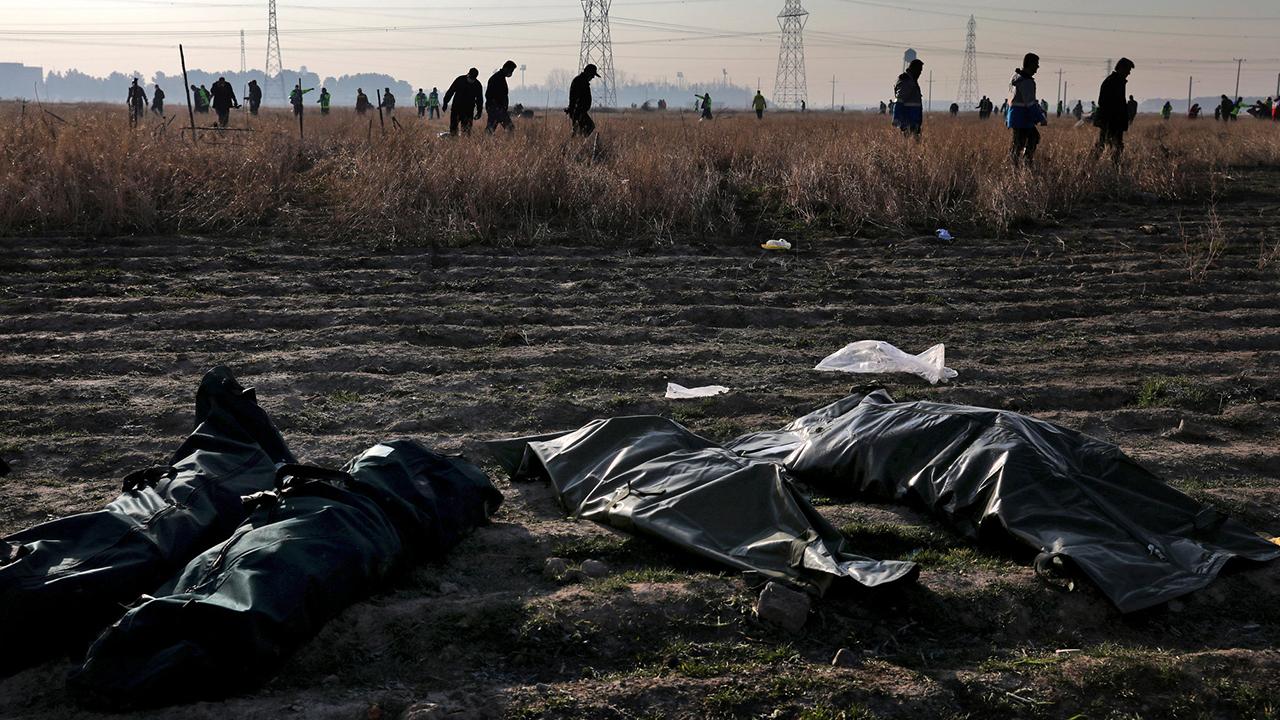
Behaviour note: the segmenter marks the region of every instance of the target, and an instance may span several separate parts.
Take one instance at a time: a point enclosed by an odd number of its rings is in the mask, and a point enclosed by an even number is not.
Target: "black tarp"
[[[819,515],[776,463],[747,459],[693,433],[677,423],[658,417],[626,417],[595,421],[572,433],[499,441],[488,445],[496,458],[515,479],[548,478],[568,514],[657,539],[727,566],[820,593],[840,582],[875,587],[913,578],[917,567],[911,562],[877,561],[850,553],[841,534]]]
[[[277,463],[294,460],[265,412],[258,406],[253,389],[242,389],[228,369],[219,367],[206,374],[197,390],[196,429],[171,457],[166,467],[136,472],[125,479],[123,493],[104,509],[47,522],[4,538],[5,551],[0,559],[0,673],[12,672],[86,642],[124,611],[123,605],[150,591],[203,550],[227,538],[245,517],[240,496],[272,488]]]
[[[462,459],[439,455],[410,440],[377,445],[352,461],[343,474],[296,467],[282,469],[280,490],[245,499],[253,512],[225,543],[212,547],[104,632],[90,649],[84,665],[70,676],[71,689],[82,702],[117,709],[223,697],[253,688],[271,678],[291,651],[312,636],[327,620],[380,585],[398,567],[419,556],[441,556],[496,509],[502,498],[484,473]]]
[[[918,504],[965,537],[1010,538],[1042,554],[1038,561],[1066,557],[1124,613],[1150,607],[1207,586],[1233,557],[1265,562],[1280,557],[1280,549],[1219,510],[1188,497],[1130,459],[1116,446],[1051,423],[1007,411],[927,402],[895,403],[885,391],[848,397],[800,418],[782,430],[747,435],[727,444],[741,456],[776,461],[799,480],[825,494],[882,498]]]

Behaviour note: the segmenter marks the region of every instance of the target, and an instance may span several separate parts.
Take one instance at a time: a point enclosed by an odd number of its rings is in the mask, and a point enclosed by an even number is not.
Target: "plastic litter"
[[[814,369],[821,371],[877,374],[881,373],[904,372],[917,375],[936,385],[940,381],[956,378],[958,374],[955,370],[945,367],[945,344],[938,344],[918,355],[911,355],[884,341],[867,340],[852,343],[822,360]]]
[[[937,229],[935,235],[941,240],[947,241],[951,241],[955,239],[953,235],[949,231],[945,229]]]
[[[691,399],[711,397],[731,392],[729,388],[717,385],[713,385],[694,388],[687,388],[681,385],[673,383],[668,383],[666,391],[665,399]]]
[[[791,250],[793,246],[790,242],[784,239],[771,239],[761,245],[761,248],[766,250],[783,251]]]

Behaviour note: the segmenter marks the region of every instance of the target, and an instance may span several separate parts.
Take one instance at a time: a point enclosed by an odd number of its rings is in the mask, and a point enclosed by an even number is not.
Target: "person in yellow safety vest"
[[[1232,121],[1238,120],[1239,114],[1243,104],[1243,97],[1238,97],[1232,107],[1230,115]]]
[[[440,106],[439,93],[437,88],[433,87],[433,89],[428,96],[427,106],[429,119],[434,119],[440,117]]]
[[[700,120],[713,120],[712,109],[712,103],[710,93],[704,93],[704,95],[700,96],[700,103],[701,113]]]
[[[901,130],[904,135],[911,134],[920,137],[923,120],[923,100],[919,80],[923,71],[924,64],[919,58],[911,61],[906,71],[901,74],[894,86],[895,102],[893,109],[893,125]]]
[[[303,111],[303,96],[315,89],[313,88],[302,90],[296,85],[290,92],[290,101],[294,115],[301,115]]]
[[[421,118],[425,117],[428,104],[428,97],[421,87],[414,99],[418,112],[418,116]]]
[[[1161,113],[1163,120],[1170,120],[1172,113],[1172,106],[1170,102],[1166,101],[1162,108]]]
[[[758,90],[752,102],[753,109],[754,109],[758,120],[763,118],[764,111],[767,107],[767,103],[762,93]]]
[[[326,88],[322,87],[318,101],[322,115],[327,115],[330,113],[331,101],[331,95]]]
[[[1015,167],[1022,161],[1029,167],[1033,164],[1036,149],[1041,139],[1037,125],[1047,125],[1047,117],[1036,95],[1036,85],[1034,77],[1039,68],[1040,60],[1037,54],[1029,53],[1024,57],[1023,66],[1017,69],[1011,81],[1011,87],[1013,91],[1007,118],[1007,125],[1013,132],[1013,138],[1011,156]]]

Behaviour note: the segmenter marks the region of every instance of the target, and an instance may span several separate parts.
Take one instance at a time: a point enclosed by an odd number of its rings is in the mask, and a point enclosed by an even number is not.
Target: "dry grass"
[[[354,237],[383,241],[501,242],[572,241],[660,241],[689,237],[857,231],[867,225],[894,229],[973,228],[999,233],[1019,224],[1061,216],[1089,200],[1142,193],[1172,199],[1204,191],[1221,166],[1280,162],[1280,129],[1271,124],[1141,120],[1129,140],[1125,163],[1119,168],[1093,157],[1094,130],[1059,121],[1046,130],[1036,173],[1011,172],[1006,157],[1008,133],[995,119],[929,117],[923,142],[906,141],[881,118],[858,113],[754,116],[728,114],[702,125],[689,114],[599,114],[600,132],[590,140],[571,139],[563,114],[523,122],[514,136],[439,139],[440,121],[425,125],[408,111],[397,116],[404,127],[380,131],[376,116],[362,119],[343,109],[326,118],[309,111],[305,144],[289,114],[272,111],[253,121],[254,133],[204,133],[196,146],[177,129],[186,121],[185,109],[166,131],[152,118],[131,132],[122,106],[52,106],[61,121],[32,106],[5,104],[0,113],[0,234],[246,233],[253,232]],[[250,119],[237,113],[232,124],[244,127]]]

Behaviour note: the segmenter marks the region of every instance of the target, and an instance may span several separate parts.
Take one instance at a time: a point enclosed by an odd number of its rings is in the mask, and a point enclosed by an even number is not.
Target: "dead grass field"
[[[260,234],[414,242],[426,238],[443,243],[649,242],[697,237],[752,237],[809,232],[844,234],[855,230],[946,227],[1002,234],[1021,224],[1064,216],[1099,198],[1159,197],[1170,201],[1213,192],[1214,177],[1225,168],[1280,163],[1280,126],[1250,119],[1232,124],[1142,118],[1129,138],[1127,161],[1120,169],[1092,159],[1095,129],[1062,118],[1046,129],[1037,174],[1008,172],[1009,132],[997,118],[929,116],[923,142],[906,141],[882,116],[859,113],[770,114],[760,123],[752,115],[728,113],[709,124],[681,112],[602,114],[599,134],[589,141],[572,139],[563,113],[524,121],[514,136],[439,139],[444,122],[425,123],[402,109],[384,133],[375,114],[361,118],[342,108],[326,118],[311,110],[305,117],[306,141],[300,142],[296,120],[277,110],[255,118],[233,112],[233,126],[255,132],[201,133],[197,146],[179,132],[188,119],[183,107],[169,124],[151,116],[131,132],[123,106],[20,106],[10,103],[0,110],[0,234],[114,235],[175,233]],[[196,115],[207,127],[213,115]]]
[[[883,382],[895,396],[1016,409],[1110,440],[1187,492],[1223,507],[1261,532],[1280,534],[1280,171],[1222,165],[1195,194],[1149,159],[1122,173],[1067,157],[1093,134],[1059,126],[1048,133],[1042,182],[1079,191],[1032,223],[1001,223],[999,188],[1032,179],[1000,180],[1005,132],[935,119],[918,147],[864,118],[806,118],[809,142],[766,143],[801,120],[728,118],[708,128],[669,117],[651,132],[641,119],[604,117],[599,148],[563,138],[560,119],[504,137],[437,143],[425,129],[368,141],[349,116],[316,133],[302,155],[283,130],[184,149],[175,136],[132,135],[72,113],[57,142],[25,155],[4,141],[0,188],[7,229],[42,233],[0,240],[0,453],[15,470],[0,482],[0,534],[106,503],[126,472],[162,461],[190,430],[195,386],[206,367],[225,362],[257,393],[302,461],[336,465],[376,441],[406,436],[483,461],[479,440],[572,428],[599,416],[663,413],[714,439],[780,425],[867,382]],[[913,509],[829,497],[814,500],[863,554],[921,562],[920,583],[897,595],[824,599],[797,635],[762,626],[749,612],[754,595],[739,577],[562,515],[545,485],[502,482],[504,509],[440,565],[423,565],[330,622],[263,690],[244,697],[138,715],[176,720],[239,718],[640,718],[1259,719],[1280,717],[1280,564],[1228,574],[1206,590],[1152,611],[1122,617],[1090,586],[1068,594],[1040,582],[1027,564],[965,543]],[[957,381],[936,388],[910,378],[841,377],[809,371],[822,356],[852,340],[874,338],[914,351],[945,341]],[[1182,169],[1275,151],[1261,125],[1169,127],[1150,121],[1134,137],[1135,157],[1168,141]],[[49,663],[0,681],[0,718],[97,718],[74,708],[64,690],[66,663]],[[750,179],[796,223],[794,253],[760,252],[743,209],[718,205]],[[791,160],[787,149],[823,158],[823,169],[863,167],[885,205],[839,217],[812,194],[845,182]],[[627,147],[686,158],[670,175],[741,224],[695,223],[684,211],[698,198],[645,196],[658,180]],[[893,205],[908,177],[896,153],[927,166],[939,153],[977,165],[979,173],[952,171],[921,199]],[[973,229],[945,244],[911,228],[881,228],[921,207],[964,214]],[[80,156],[72,139],[111,133],[157,155],[160,169],[103,151]],[[488,217],[487,194],[530,201],[530,225],[466,225],[463,216]],[[606,561],[608,577],[554,582],[540,572],[547,557]],[[678,404],[661,399],[665,382],[730,385],[732,395]],[[565,185],[554,191],[516,158],[539,137],[549,142],[527,165],[556,169]],[[1078,186],[1101,178],[1114,190],[1132,177],[1147,195],[1108,200]],[[494,241],[454,247],[442,239],[459,227]],[[455,178],[482,156],[502,159],[464,184]],[[561,191],[559,229],[534,232]],[[623,227],[652,215],[650,235],[606,234]],[[1206,438],[1169,437],[1183,419],[1202,428]],[[54,147],[60,160],[47,180],[33,169]],[[51,136],[42,120],[2,131]],[[859,658],[852,667],[830,666],[840,647]],[[178,232],[94,239],[96,231]],[[133,226],[120,211],[147,207],[146,222]],[[569,202],[597,196],[600,214]],[[346,203],[311,202],[305,188]],[[246,177],[276,190],[247,192]]]

